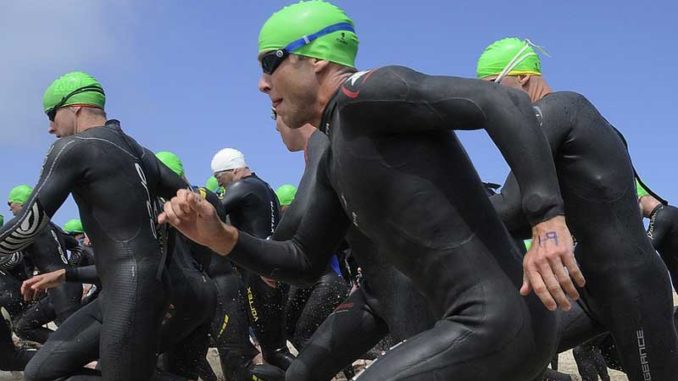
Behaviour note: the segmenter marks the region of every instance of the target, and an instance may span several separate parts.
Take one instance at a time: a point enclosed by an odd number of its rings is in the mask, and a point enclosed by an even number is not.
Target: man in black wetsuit
[[[47,296],[29,306],[15,323],[14,328],[17,335],[22,339],[40,343],[44,343],[53,331],[43,326],[53,321],[59,326],[81,306],[82,289],[79,285],[69,284],[49,290]],[[67,256],[66,236],[60,228],[50,222],[36,236],[31,244],[22,249],[23,256],[30,261],[34,268],[40,273],[45,273],[70,267]],[[14,216],[20,215],[33,190],[29,186],[19,185],[11,190],[8,197],[8,203]],[[78,246],[74,241],[69,247]]]
[[[215,154],[211,162],[211,169],[220,186],[226,190],[221,202],[224,214],[229,217],[230,223],[258,238],[267,239],[272,235],[279,221],[279,205],[274,191],[247,166],[244,155],[236,149],[224,148]],[[284,312],[283,289],[274,281],[266,279],[244,270],[242,275],[246,290],[249,319],[261,348],[264,361],[286,370],[294,359],[287,347],[284,332]]]
[[[302,352],[317,329],[344,299],[347,295],[349,290],[347,283],[329,264],[324,273],[307,287],[290,286],[285,311],[286,335],[298,352]],[[276,189],[276,195],[281,205],[281,221],[273,235],[273,240],[285,240],[291,238],[299,223],[299,214],[305,210],[295,211],[292,206],[298,189],[289,183]],[[337,258],[333,255],[333,262],[338,265]],[[306,206],[305,202],[300,209]]]
[[[46,90],[43,101],[45,111],[50,120],[49,132],[60,138],[50,148],[35,190],[19,215],[0,229],[0,254],[11,254],[31,244],[71,192],[78,206],[84,227],[96,250],[95,262],[103,289],[97,303],[85,306],[74,314],[56,331],[25,368],[25,377],[29,380],[43,380],[69,376],[60,372],[58,361],[52,363],[50,357],[71,352],[85,364],[98,358],[105,380],[148,380],[153,372],[161,325],[167,303],[167,275],[162,271],[166,251],[161,243],[156,224],[154,201],[159,196],[169,197],[188,185],[155,158],[152,152],[142,147],[122,131],[117,121],[107,121],[104,110],[105,96],[102,86],[89,74],[73,71],[57,79]],[[86,333],[79,329],[101,315],[98,353],[74,338]],[[99,311],[92,311],[87,307],[100,306]]]
[[[388,67],[359,73],[353,69],[357,43],[352,21],[340,9],[326,2],[314,1],[291,5],[272,15],[260,32],[259,56],[264,72],[259,84],[285,123],[294,129],[310,123],[329,136],[330,147],[321,160],[308,211],[293,239],[282,242],[260,240],[219,221],[214,210],[193,193],[181,190],[165,207],[160,221],[169,221],[187,235],[250,269],[282,281],[295,282],[317,276],[327,265],[315,257],[336,249],[351,224],[373,241],[395,267],[409,277],[430,303],[438,320],[434,327],[408,340],[371,365],[358,380],[452,379],[459,380],[532,380],[540,377],[555,348],[555,318],[533,293],[522,298],[518,291],[522,278],[519,254],[491,206],[479,179],[452,129],[486,129],[516,172],[522,188],[524,209],[534,229],[534,237],[544,243],[531,248],[531,255],[543,258],[541,269],[527,269],[526,280],[551,309],[570,306],[565,293],[578,297],[572,279],[580,286],[584,283],[573,256],[570,234],[564,223],[562,202],[547,142],[541,133],[528,98],[524,94],[473,80],[428,76],[403,67]]]
[[[34,350],[19,349],[15,347],[12,338],[12,333],[10,329],[9,324],[0,313],[0,370],[7,371],[22,371],[25,366],[35,353]],[[15,292],[13,293],[14,297],[10,297],[11,292],[8,287],[16,288],[17,283],[10,285],[4,279],[9,276],[6,272],[17,265],[17,255],[7,256],[0,258],[0,308],[12,308],[5,303],[20,303]],[[0,214],[0,228],[4,223],[4,217]]]
[[[667,271],[646,237],[639,213],[634,182],[634,171],[623,139],[586,98],[574,92],[553,92],[541,75],[539,58],[529,41],[506,37],[488,46],[478,61],[478,77],[524,91],[534,103],[534,111],[549,142],[556,166],[560,188],[564,201],[568,224],[577,240],[576,257],[588,282],[583,291],[582,305],[592,318],[610,330],[621,355],[623,366],[630,380],[678,380],[678,340],[672,318],[672,297]],[[511,231],[518,232],[523,228],[521,206],[521,190],[511,174],[500,195],[492,197],[493,204]],[[521,146],[527,142],[516,139],[516,145]],[[526,257],[526,266],[530,265],[531,259]]]
[[[352,253],[361,268],[361,274],[352,293],[320,326],[301,351],[286,374],[288,378],[294,380],[329,380],[371,349],[389,333],[397,343],[432,327],[435,321],[426,300],[412,285],[411,281],[379,255],[376,246],[354,228],[347,237]],[[276,128],[288,150],[294,152],[303,150],[306,166],[294,200],[286,211],[273,236],[274,240],[285,240],[293,237],[308,209],[312,190],[318,176],[319,164],[329,148],[329,139],[309,123],[297,129],[291,129],[276,115]],[[323,255],[323,261],[329,262],[330,252]]]

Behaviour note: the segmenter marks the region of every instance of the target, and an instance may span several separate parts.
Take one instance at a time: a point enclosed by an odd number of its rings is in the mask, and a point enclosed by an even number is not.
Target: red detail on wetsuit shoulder
[[[354,92],[347,89],[346,87],[342,86],[341,91],[342,89],[343,94],[350,98],[354,99],[358,97],[360,93],[360,91],[359,90]]]
[[[356,99],[360,94],[360,90],[352,90],[348,87],[354,88],[360,86],[365,83],[375,70],[367,70],[369,71],[356,72],[344,82],[341,88],[342,93],[348,97],[352,99]],[[360,82],[356,85],[357,80]]]

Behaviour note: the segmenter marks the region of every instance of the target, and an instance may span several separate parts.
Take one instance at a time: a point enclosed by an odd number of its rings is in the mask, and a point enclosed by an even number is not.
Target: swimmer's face
[[[75,134],[77,117],[77,111],[81,108],[77,107],[63,107],[56,110],[53,121],[50,121],[48,132],[55,135],[58,138],[69,136]]]
[[[23,205],[18,203],[9,203],[9,209],[14,216],[17,216],[21,211],[23,207]]]
[[[232,169],[230,170],[226,170],[214,173],[214,175],[218,182],[220,186],[226,189],[228,186],[236,180],[235,172],[236,171]]]
[[[320,87],[318,73],[320,66],[326,66],[326,64],[319,66],[318,62],[327,62],[311,58],[302,57],[292,54],[279,64],[275,71],[271,74],[263,73],[258,84],[259,90],[268,95],[271,101],[271,105],[289,128],[294,129],[299,128],[305,124],[319,120],[322,113],[322,107],[317,107],[318,92]]]

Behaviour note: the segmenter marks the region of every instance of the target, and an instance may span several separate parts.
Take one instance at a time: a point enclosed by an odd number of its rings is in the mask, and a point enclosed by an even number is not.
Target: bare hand
[[[169,223],[188,238],[197,243],[208,247],[219,254],[224,256],[230,253],[238,239],[238,230],[221,222],[213,206],[194,192],[184,189],[177,191],[177,195],[164,205],[164,211],[158,218],[159,223]]]
[[[524,275],[524,280],[520,291],[521,295],[526,296],[533,290],[547,308],[552,311],[559,307],[565,310],[569,310],[571,306],[568,296],[573,300],[578,300],[579,294],[574,283],[579,287],[585,286],[585,280],[576,262],[574,255],[572,238],[563,216],[558,216],[533,226],[533,240],[531,248],[526,254],[523,261]]]
[[[33,299],[43,291],[48,289],[57,287],[65,282],[65,269],[61,269],[49,273],[41,274],[35,276],[23,282],[21,288],[21,292],[25,301],[29,301]]]

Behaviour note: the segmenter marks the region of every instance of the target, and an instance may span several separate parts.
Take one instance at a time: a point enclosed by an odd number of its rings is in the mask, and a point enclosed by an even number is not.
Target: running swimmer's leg
[[[272,287],[265,283],[258,274],[247,271],[245,274],[247,288],[246,291],[249,315],[251,324],[261,348],[263,357],[266,362],[282,369],[287,369],[294,358],[288,350],[284,333],[284,324],[283,291],[281,287]]]
[[[301,351],[317,329],[347,295],[348,288],[345,282],[334,271],[330,270],[320,278],[312,288],[296,324],[292,341],[296,348]]]
[[[163,272],[163,280],[157,280],[157,272],[160,265],[160,258],[133,258],[132,253],[143,248],[134,249],[123,246],[117,250],[130,253],[129,257],[116,261],[114,271],[110,271],[103,293],[99,298],[104,322],[101,330],[100,351],[100,363],[104,380],[148,381],[153,374],[156,361],[156,352],[159,345],[161,324],[167,305],[168,298],[166,291],[169,287],[166,271]]]
[[[578,242],[574,253],[587,282],[580,294],[594,318],[607,328],[613,337],[629,380],[678,380],[678,338],[673,320],[672,292],[667,269],[647,238],[640,218],[635,189],[631,181],[618,187],[627,190],[612,200],[594,198],[590,193],[580,194],[570,191],[566,202],[576,206],[577,210],[586,210],[586,224],[581,223],[576,233]]]
[[[213,277],[217,290],[217,306],[210,333],[219,353],[221,367],[226,378],[235,380],[238,374],[244,372],[258,352],[251,343],[249,337],[248,321],[244,297],[242,293],[242,283],[239,273],[233,272]]]
[[[388,333],[388,328],[384,321],[375,314],[366,302],[362,289],[358,288],[322,323],[287,371],[286,379],[290,381],[306,381],[329,380],[343,369],[377,344]]]
[[[305,306],[312,291],[312,287],[306,287],[290,286],[287,301],[285,308],[285,328],[286,336],[298,351],[302,351],[301,343],[296,340],[295,336],[295,332],[297,328],[297,324],[303,313]]]
[[[609,381],[610,379],[604,359],[598,348],[590,341],[578,346],[573,349],[573,356],[577,365],[578,371],[583,381],[598,381],[599,377],[604,381]]]
[[[12,338],[11,331],[6,320],[0,315],[0,370],[7,371],[23,371],[29,360],[35,355],[36,351],[30,350],[20,350],[15,347]]]
[[[32,341],[40,343],[45,343],[53,332],[52,330],[42,326],[53,321],[57,317],[49,295],[47,295],[27,308],[16,322],[14,326],[17,336],[24,340]]]
[[[35,355],[27,365],[24,372],[25,379],[31,381],[42,381],[53,380],[79,373],[83,371],[83,366],[99,358],[99,343],[102,320],[99,305],[99,299],[95,301],[79,310],[58,329]]]

